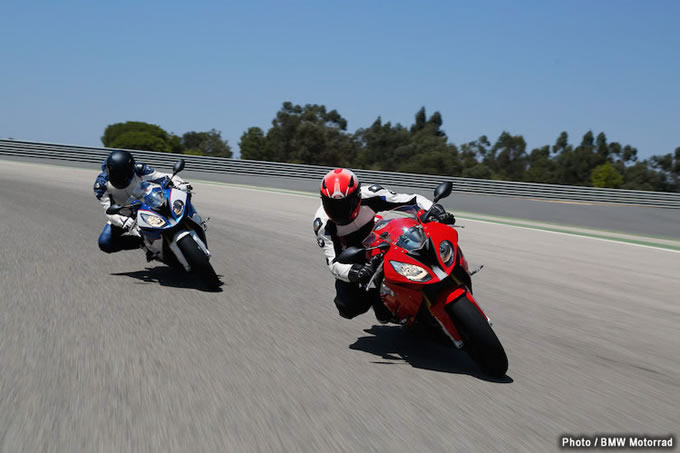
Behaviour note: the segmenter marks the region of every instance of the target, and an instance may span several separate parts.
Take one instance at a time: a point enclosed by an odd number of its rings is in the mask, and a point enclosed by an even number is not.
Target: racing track
[[[499,383],[484,378],[464,355],[396,327],[377,325],[370,313],[349,322],[338,317],[332,303],[332,281],[312,234],[311,221],[319,200],[312,197],[195,182],[195,200],[201,214],[212,217],[208,233],[215,269],[224,276],[223,293],[204,292],[160,264],[147,264],[141,251],[101,254],[95,242],[105,219],[90,189],[97,171],[0,160],[0,451],[416,451],[555,451],[560,433],[677,433],[680,403],[679,252],[462,219],[461,244],[471,264],[485,263],[485,269],[473,279],[477,297],[489,315],[510,359],[509,378]]]

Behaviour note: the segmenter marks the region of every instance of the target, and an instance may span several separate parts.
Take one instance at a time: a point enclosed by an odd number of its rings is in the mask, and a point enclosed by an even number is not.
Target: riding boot
[[[143,240],[141,237],[137,236],[127,235],[119,237],[118,241],[120,245],[120,250],[132,250],[140,248],[142,246]]]
[[[382,324],[385,324],[393,320],[394,317],[392,313],[384,304],[381,300],[377,300],[372,305],[376,319]]]

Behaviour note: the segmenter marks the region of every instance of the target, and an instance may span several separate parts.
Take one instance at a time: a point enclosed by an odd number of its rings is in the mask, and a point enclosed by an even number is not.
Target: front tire
[[[505,376],[508,368],[508,360],[502,345],[483,314],[467,299],[463,298],[446,307],[463,341],[465,350],[483,370],[492,376],[499,378]]]
[[[208,287],[212,289],[218,288],[221,283],[218,277],[209,261],[208,257],[193,239],[190,235],[186,235],[179,240],[177,244],[179,248],[191,267],[191,272],[195,275]]]

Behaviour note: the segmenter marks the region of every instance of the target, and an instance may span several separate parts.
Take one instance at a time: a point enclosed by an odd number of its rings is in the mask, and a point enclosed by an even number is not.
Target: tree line
[[[451,143],[442,127],[443,120],[439,111],[427,116],[424,106],[415,115],[414,122],[408,127],[383,121],[379,116],[370,126],[349,134],[346,120],[336,111],[317,104],[297,105],[285,101],[266,132],[258,127],[251,127],[240,136],[239,145],[242,159],[295,163],[476,178],[615,188],[680,192],[680,147],[665,155],[655,155],[647,159],[639,159],[637,148],[609,140],[604,132],[587,131],[578,144],[570,143],[568,133],[562,132],[553,144],[528,150],[523,136],[503,131],[493,143],[486,136],[458,145]],[[188,132],[180,136],[168,133],[158,126],[140,122],[110,124],[105,131],[101,141],[107,147],[150,150],[224,157],[232,157],[231,148],[218,131]]]
[[[117,123],[107,126],[101,139],[104,146],[114,148],[168,152],[196,155],[201,155],[230,158],[233,154],[230,146],[221,136],[221,132],[214,129],[203,132],[189,131],[180,136],[168,132],[156,125],[137,121],[129,121],[124,123]]]

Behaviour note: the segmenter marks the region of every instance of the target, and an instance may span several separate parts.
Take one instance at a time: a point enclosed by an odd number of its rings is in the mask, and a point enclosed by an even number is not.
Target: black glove
[[[435,204],[432,209],[429,219],[445,224],[454,225],[455,223],[455,216],[444,209],[444,207],[439,204]]]
[[[351,283],[368,283],[375,273],[382,259],[382,255],[377,255],[370,259],[368,263],[364,264],[353,264],[348,276]]]

